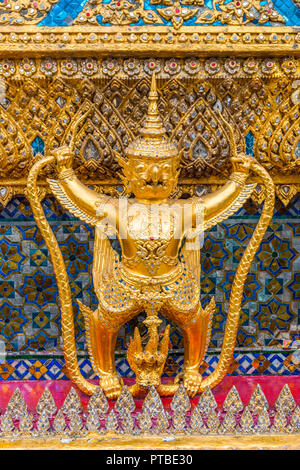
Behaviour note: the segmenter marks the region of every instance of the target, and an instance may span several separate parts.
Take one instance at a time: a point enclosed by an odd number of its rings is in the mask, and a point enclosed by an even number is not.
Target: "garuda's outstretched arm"
[[[100,194],[99,194],[82,183],[76,176],[72,166],[73,157],[68,147],[61,147],[53,152],[55,154],[57,163],[57,168],[59,176],[58,180],[49,179],[48,182],[54,194],[64,207],[68,209],[70,212],[84,221],[92,225],[96,225],[102,218],[111,216],[109,208],[111,203],[113,205],[113,198]]]
[[[221,188],[214,192],[206,195],[199,199],[199,203],[203,203],[204,215],[204,227],[206,229],[225,219],[238,210],[250,196],[255,186],[252,184],[245,184],[249,173],[249,168],[251,164],[251,158],[245,155],[241,155],[238,157],[231,159],[235,170],[230,176],[228,181]]]

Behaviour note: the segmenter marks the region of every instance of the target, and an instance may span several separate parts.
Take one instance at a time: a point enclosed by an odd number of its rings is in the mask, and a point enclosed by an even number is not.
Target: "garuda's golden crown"
[[[178,154],[177,146],[171,142],[166,133],[166,130],[163,125],[158,109],[158,95],[156,87],[156,80],[155,75],[153,72],[151,87],[149,95],[149,106],[144,127],[139,130],[140,135],[128,145],[125,153],[129,157],[140,157],[145,158],[149,157],[164,158],[176,157]]]

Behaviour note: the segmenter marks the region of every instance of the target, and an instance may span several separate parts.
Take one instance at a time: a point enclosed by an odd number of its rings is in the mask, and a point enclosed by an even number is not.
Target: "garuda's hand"
[[[57,169],[60,174],[63,170],[64,170],[73,168],[72,167],[73,159],[73,155],[68,146],[64,144],[64,146],[58,148],[52,151],[52,154],[55,156],[57,165]]]
[[[234,172],[243,173],[248,176],[253,159],[251,156],[241,153],[237,155],[232,157],[231,160]]]

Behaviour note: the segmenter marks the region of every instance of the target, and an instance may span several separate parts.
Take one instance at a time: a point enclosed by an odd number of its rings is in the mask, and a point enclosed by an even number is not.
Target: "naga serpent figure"
[[[121,326],[142,312],[146,312],[146,323],[150,339],[144,350],[141,338],[137,329],[128,349],[128,360],[137,377],[137,383],[130,389],[135,396],[151,385],[155,385],[161,395],[173,394],[178,386],[179,379],[173,384],[161,384],[160,379],[166,357],[168,344],[168,327],[159,345],[158,326],[161,322],[158,313],[180,326],[184,340],[184,366],[180,377],[189,395],[194,396],[208,386],[213,387],[222,380],[232,360],[240,313],[244,284],[252,261],[272,216],[274,201],[274,185],[268,173],[250,156],[237,152],[232,129],[219,114],[220,120],[228,131],[231,147],[233,172],[226,183],[219,189],[202,197],[173,200],[170,196],[177,183],[181,153],[168,138],[158,111],[158,96],[154,74],[149,99],[149,109],[139,136],[127,146],[126,156],[117,154],[127,192],[135,197],[114,198],[98,193],[79,181],[72,168],[73,155],[71,147],[60,147],[34,165],[29,175],[27,192],[36,220],[49,248],[58,285],[61,302],[62,332],[66,365],[71,379],[86,393],[92,394],[96,387],[82,376],[79,369],[76,354],[71,296],[64,262],[56,240],[45,218],[37,193],[37,176],[42,167],[56,161],[59,178],[48,180],[52,192],[64,207],[84,221],[96,227],[95,234],[93,269],[94,286],[99,303],[95,312],[85,305],[79,304],[85,319],[88,349],[92,365],[99,378],[99,384],[109,398],[115,398],[120,394],[122,382],[116,371],[114,354],[117,336]],[[249,244],[245,250],[233,282],[223,346],[219,362],[215,371],[203,380],[199,370],[209,343],[214,305],[214,299],[203,309],[200,302],[200,247],[197,241],[200,234],[237,211],[250,196],[256,185],[246,183],[251,169],[258,174],[266,188],[266,196],[263,212]],[[113,234],[118,237],[121,249],[121,257],[114,251],[108,237]]]

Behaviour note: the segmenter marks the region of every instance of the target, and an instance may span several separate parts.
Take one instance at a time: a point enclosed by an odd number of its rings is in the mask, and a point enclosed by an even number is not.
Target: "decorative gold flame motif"
[[[54,398],[49,390],[43,393],[35,410],[29,413],[25,402],[26,409],[20,419],[16,418],[11,406],[19,392],[15,393],[5,411],[1,410],[1,418],[0,436],[2,440],[15,439],[25,439],[34,441],[41,438],[48,440],[65,438],[69,439],[98,437],[102,435],[107,437],[128,436],[143,436],[148,437],[154,434],[172,437],[188,435],[214,436],[247,436],[260,435],[269,436],[300,434],[300,407],[293,404],[293,411],[289,408],[277,408],[284,395],[294,399],[287,383],[279,394],[275,406],[266,402],[265,407],[252,411],[251,403],[257,402],[258,395],[264,392],[255,388],[248,403],[228,410],[225,414],[221,412],[233,401],[233,396],[238,397],[239,393],[236,388],[230,389],[223,403],[218,405],[212,392],[208,387],[196,403],[191,402],[185,389],[181,384],[172,400],[171,406],[161,400],[153,386],[143,401],[141,413],[136,410],[133,397],[128,388],[124,386],[118,400],[115,404],[113,409],[107,406],[103,391],[99,388],[90,398],[86,407],[75,390],[72,387],[61,408],[57,410],[53,408]],[[41,414],[41,402],[45,406]],[[263,441],[258,441],[261,446]]]

